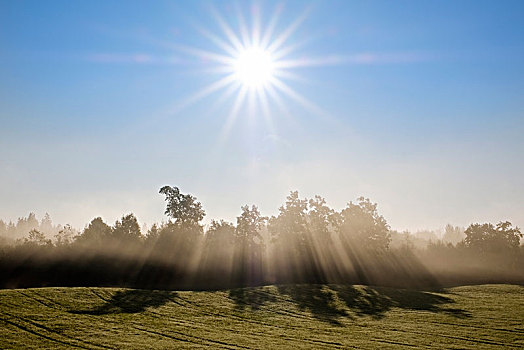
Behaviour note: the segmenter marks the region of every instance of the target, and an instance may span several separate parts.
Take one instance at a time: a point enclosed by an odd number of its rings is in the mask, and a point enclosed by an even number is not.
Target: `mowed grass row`
[[[263,349],[276,348],[357,348],[362,349],[415,347],[420,348],[455,348],[459,349],[504,348],[524,348],[524,287],[512,285],[490,285],[458,287],[432,292],[361,286],[321,285],[283,285],[209,292],[169,291],[154,291],[112,288],[53,288],[0,290],[0,348],[68,348],[75,347],[88,349],[191,348]]]

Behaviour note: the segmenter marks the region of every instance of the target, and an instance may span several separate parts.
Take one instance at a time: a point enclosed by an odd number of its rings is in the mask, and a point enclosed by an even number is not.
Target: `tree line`
[[[2,287],[46,285],[121,285],[160,288],[217,288],[242,285],[257,285],[271,283],[357,283],[411,286],[425,284],[454,283],[454,279],[522,279],[524,255],[520,241],[523,234],[509,222],[473,224],[463,231],[463,239],[454,244],[436,240],[423,249],[415,249],[408,237],[402,241],[402,234],[392,230],[383,216],[378,213],[377,204],[362,196],[339,211],[333,210],[320,195],[310,199],[300,198],[297,190],[290,193],[276,215],[269,217],[263,216],[255,205],[241,207],[241,212],[235,223],[214,219],[206,229],[202,223],[205,213],[201,203],[192,195],[182,193],[177,187],[163,186],[159,192],[165,196],[167,221],[161,224],[154,224],[146,233],[142,231],[134,214],[125,215],[111,226],[97,216],[79,233],[67,225],[58,229],[52,242],[36,226],[16,245],[3,248],[0,258],[0,267],[3,277],[0,281]],[[461,236],[460,229],[449,225],[445,232],[451,237]],[[390,247],[394,238],[403,243]]]

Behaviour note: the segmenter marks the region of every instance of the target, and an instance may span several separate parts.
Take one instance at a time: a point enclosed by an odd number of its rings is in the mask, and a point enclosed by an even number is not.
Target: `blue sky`
[[[413,230],[507,219],[524,227],[524,24],[524,3],[520,1],[346,1],[286,2],[133,1],[0,1],[0,218],[13,220],[34,210],[41,217],[47,210],[55,221],[82,227],[97,215],[111,222],[127,212],[134,212],[141,222],[152,223],[163,219],[164,202],[158,191],[163,184],[175,185],[201,199],[208,217],[234,220],[242,205],[256,203],[266,215],[275,214],[290,190],[298,190],[306,198],[320,193],[336,210],[362,195],[379,204],[379,209],[393,228]],[[187,53],[187,47],[222,54],[223,50],[201,32],[202,28],[226,40],[214,13],[218,12],[237,34],[241,13],[251,28],[253,3],[261,12],[261,29],[266,28],[276,7],[280,14],[274,30],[275,38],[304,13],[304,19],[282,46],[292,48],[289,59],[319,63],[289,69],[296,78],[284,80],[305,103],[280,92],[281,104],[269,99],[269,113],[243,106],[225,134],[224,130],[238,91],[224,97],[225,88],[188,103],[191,97],[221,77],[210,60]]]

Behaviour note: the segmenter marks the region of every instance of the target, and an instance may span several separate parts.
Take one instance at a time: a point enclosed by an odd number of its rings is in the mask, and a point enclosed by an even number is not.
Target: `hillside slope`
[[[53,288],[6,290],[0,290],[0,348],[68,348],[75,347],[88,349],[153,348],[218,348],[241,349],[294,348],[358,348],[362,349],[415,347],[420,348],[524,348],[524,290],[522,286],[508,285],[490,285],[457,287],[435,292],[429,292],[361,286],[317,285],[284,285],[211,292],[150,291],[112,288]]]

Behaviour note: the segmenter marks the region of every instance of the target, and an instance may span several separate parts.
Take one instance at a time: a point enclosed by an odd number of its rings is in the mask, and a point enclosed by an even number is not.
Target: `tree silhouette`
[[[211,250],[218,248],[216,247],[224,246],[229,247],[234,243],[236,236],[235,226],[231,223],[223,220],[218,221],[213,219],[206,233],[206,240],[205,238],[206,246]]]
[[[0,237],[5,236],[7,236],[7,224],[2,220],[0,220]]]
[[[186,195],[181,193],[178,187],[165,186],[160,189],[159,193],[163,194],[167,197],[165,199],[167,203],[165,214],[172,218],[179,225],[185,224],[194,225],[199,225],[199,222],[205,217],[205,212],[202,208],[201,203],[196,200],[196,198],[189,194]]]
[[[237,266],[236,273],[243,283],[253,284],[260,280],[262,272],[262,252],[264,248],[264,243],[260,232],[268,218],[262,216],[255,205],[250,206],[246,205],[241,207],[242,211],[241,215],[237,217],[237,225],[235,231],[235,262]]]
[[[18,218],[18,220],[16,226],[16,231],[19,237],[20,236],[24,236],[30,232],[32,230],[39,230],[39,223],[34,212],[30,212],[27,218],[21,217],[23,218]]]
[[[200,263],[200,272],[210,284],[217,285],[224,285],[224,276],[231,277],[232,267],[235,260],[235,227],[231,222],[212,220],[210,225],[204,237],[203,246],[203,251]]]
[[[159,227],[156,223],[152,225],[152,226],[147,232],[145,239],[145,245],[149,247],[153,246],[156,242],[158,239],[160,235],[161,227]]]
[[[52,234],[54,230],[52,223],[52,221],[50,215],[46,212],[40,223],[40,230],[45,233],[50,234]]]
[[[87,227],[83,231],[81,235],[77,237],[76,242],[83,245],[90,245],[94,247],[101,247],[106,240],[110,238],[112,231],[111,227],[106,224],[101,217],[98,217],[93,219]]]
[[[345,209],[340,212],[340,220],[338,230],[343,240],[348,241],[355,245],[365,249],[378,250],[384,250],[388,248],[391,238],[389,226],[383,216],[378,214],[376,203],[371,203],[369,199],[360,196],[357,203],[350,202]]]
[[[112,237],[117,240],[124,242],[136,242],[140,240],[141,236],[141,232],[140,227],[135,216],[131,213],[122,217],[120,221],[118,220],[116,221],[112,231]]]
[[[63,246],[68,245],[72,243],[77,232],[71,225],[67,224],[54,236],[56,246]]]
[[[448,223],[445,227],[445,232],[443,237],[443,241],[454,244],[456,244],[461,241],[465,238],[464,229],[464,228],[459,227],[455,227]]]
[[[28,237],[24,239],[24,243],[32,245],[43,246],[50,246],[52,245],[51,240],[46,238],[44,234],[36,229],[29,230]]]
[[[513,228],[511,223],[507,221],[503,222],[499,222],[495,227],[492,223],[478,224],[471,224],[465,231],[466,238],[463,240],[466,246],[482,252],[497,252],[517,249],[519,247],[520,241],[523,235],[518,227]]]
[[[212,220],[205,233],[201,222],[205,214],[201,204],[192,195],[180,193],[177,187],[163,186],[159,192],[166,196],[168,221],[152,225],[145,238],[134,214],[123,215],[111,228],[99,217],[93,219],[78,236],[71,226],[53,226],[48,214],[40,224],[33,213],[19,219],[17,224],[0,221],[0,287],[55,285],[121,285],[154,288],[221,288],[252,285],[296,283],[349,283],[411,287],[438,286],[438,282],[449,284],[484,281],[523,281],[524,246],[519,246],[523,236],[519,228],[506,221],[495,224],[472,224],[465,231],[463,240],[455,245],[437,239],[434,232],[428,231],[415,234],[391,232],[386,220],[378,213],[376,204],[362,196],[337,213],[319,196],[309,199],[300,198],[297,191],[290,192],[277,215],[268,220],[255,205],[243,206],[235,224],[222,220]],[[35,225],[21,240],[2,240],[1,234],[13,235]],[[456,239],[463,229],[447,225],[446,240]],[[42,228],[47,227],[59,232],[52,243]],[[429,244],[421,239],[423,235],[434,239]],[[392,235],[396,239],[389,248]],[[318,297],[315,291],[313,301]]]
[[[249,247],[256,247],[261,245],[263,241],[261,236],[260,231],[264,225],[267,218],[262,216],[256,205],[252,205],[251,209],[248,205],[244,205],[246,206],[241,207],[242,211],[241,215],[237,217],[237,226],[235,231],[235,235],[236,239],[245,243]]]
[[[299,199],[298,191],[293,191],[287,196],[285,205],[279,208],[279,215],[270,219],[269,224],[269,230],[274,241],[295,248],[298,254],[304,252],[308,241],[309,231],[307,214],[308,206],[308,199]]]
[[[330,238],[330,232],[333,227],[336,223],[335,211],[326,205],[326,200],[317,194],[314,198],[309,200],[309,208],[308,219],[311,230],[316,235],[321,237],[321,239],[326,240]]]
[[[289,268],[290,278],[303,281],[321,282],[325,279],[320,263],[322,259],[325,263],[324,257],[331,243],[330,232],[333,211],[325,205],[325,201],[320,195],[311,200],[300,199],[297,191],[292,191],[286,199],[285,205],[279,208],[279,215],[270,219],[268,227],[278,252],[277,256],[280,264]]]

